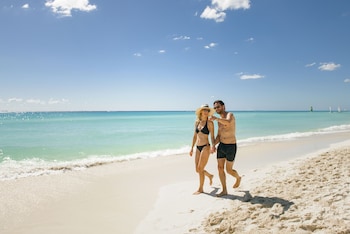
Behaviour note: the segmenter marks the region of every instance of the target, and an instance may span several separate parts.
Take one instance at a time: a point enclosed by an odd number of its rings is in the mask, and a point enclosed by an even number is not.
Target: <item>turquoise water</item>
[[[191,144],[192,140],[195,117],[194,112],[178,111],[161,112],[46,112],[24,113],[0,113],[0,179],[11,179],[21,177],[61,172],[65,170],[79,170],[88,167],[105,163],[140,158],[145,158],[187,153]],[[325,134],[340,131],[350,131],[350,112],[253,112],[238,112],[234,112],[236,118],[238,143],[240,146],[261,141],[285,140],[315,134]]]

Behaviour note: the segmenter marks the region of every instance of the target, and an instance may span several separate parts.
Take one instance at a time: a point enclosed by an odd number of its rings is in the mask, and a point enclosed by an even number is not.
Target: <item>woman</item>
[[[209,173],[204,169],[208,161],[210,153],[215,153],[214,136],[214,126],[213,122],[208,120],[208,117],[214,114],[214,110],[206,104],[197,109],[196,112],[197,118],[195,122],[195,127],[190,155],[191,156],[193,155],[193,151],[194,145],[196,145],[195,162],[196,171],[199,175],[199,186],[198,190],[194,193],[195,195],[203,193],[203,188],[205,176],[209,178],[211,186],[212,184],[213,175]],[[209,138],[210,134],[211,142],[212,144],[210,146]]]

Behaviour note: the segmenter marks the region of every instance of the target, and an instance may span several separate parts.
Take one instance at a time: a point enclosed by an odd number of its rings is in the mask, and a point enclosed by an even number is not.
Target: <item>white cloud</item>
[[[67,103],[70,101],[66,99],[56,99],[50,98],[48,102],[49,105],[62,104]]]
[[[218,44],[216,43],[211,43],[208,45],[204,46],[204,48],[208,49],[216,47]]]
[[[217,22],[222,22],[226,19],[226,15],[225,11],[230,10],[249,9],[250,7],[250,0],[212,0],[211,5],[206,7],[200,16],[201,18],[214,20]]]
[[[69,106],[71,102],[67,99],[61,98],[63,99],[57,99],[51,98],[48,100],[32,98],[25,99],[16,97],[13,98],[4,99],[0,99],[0,112],[3,111],[11,111],[9,112],[16,111],[34,111],[43,110],[47,111],[50,110],[54,110],[58,108],[64,108]]]
[[[321,65],[317,68],[323,71],[333,71],[337,69],[341,66],[340,64],[336,64],[332,62],[328,63],[320,63]]]
[[[314,62],[313,63],[307,64],[306,63],[305,67],[311,67],[317,64]]]
[[[27,102],[25,103],[34,104],[39,104],[44,105],[45,103],[46,102],[39,99],[29,99],[25,101]]]
[[[63,99],[55,99],[51,98],[47,101],[46,101],[39,99],[27,99],[25,100],[21,98],[9,98],[7,101],[7,103],[19,103],[36,104],[44,105],[48,104],[51,105],[56,104],[60,104],[69,103],[69,100],[67,99],[61,98]],[[3,103],[6,101],[2,101]]]
[[[53,12],[62,16],[71,16],[72,10],[75,10],[87,12],[97,9],[96,5],[93,5],[89,4],[89,0],[47,0],[45,4],[45,6],[50,8]]]
[[[16,102],[23,102],[23,99],[19,98],[9,98],[8,101],[9,103]]]
[[[241,75],[240,78],[241,80],[254,79],[260,79],[265,77],[265,76],[257,74],[253,74],[251,75]]]
[[[24,9],[28,9],[29,8],[29,4],[25,4],[21,7]]]
[[[250,42],[254,42],[255,39],[252,37],[249,38],[245,41]]]
[[[217,22],[223,22],[225,20],[226,14],[225,12],[219,11],[217,9],[207,6],[200,16],[201,18],[208,19],[212,19],[216,21]]]
[[[345,79],[344,82],[346,83],[350,83],[350,79]]]
[[[175,37],[172,39],[176,41],[177,40],[190,40],[190,37],[188,36],[180,36],[179,37]]]
[[[165,50],[159,50],[158,53],[162,54],[166,52]]]
[[[143,55],[140,53],[134,53],[134,56],[137,57],[141,57]]]
[[[250,0],[212,0],[212,5],[217,6],[217,8],[223,11],[226,10],[230,9],[231,10],[245,9],[249,9],[250,7]]]

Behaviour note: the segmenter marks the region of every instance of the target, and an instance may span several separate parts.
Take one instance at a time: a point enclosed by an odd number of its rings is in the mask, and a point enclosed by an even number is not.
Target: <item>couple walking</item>
[[[214,102],[214,108],[216,112],[220,117],[213,116],[214,110],[207,105],[204,105],[197,109],[196,113],[197,117],[195,123],[195,127],[190,155],[191,157],[193,155],[194,147],[196,144],[195,155],[195,163],[196,171],[199,175],[199,189],[193,194],[198,194],[203,193],[203,188],[205,176],[209,177],[210,185],[212,185],[213,175],[206,171],[205,167],[208,161],[210,154],[217,152],[218,169],[220,180],[222,187],[222,192],[216,195],[219,197],[227,195],[226,176],[225,169],[228,174],[236,178],[236,181],[232,188],[239,188],[241,178],[237,172],[233,167],[235,157],[237,149],[235,131],[235,118],[233,114],[225,110],[224,101],[218,100]],[[218,132],[216,137],[214,139],[214,123],[215,119],[218,123]],[[211,139],[211,145],[209,141],[209,135]],[[215,146],[219,144],[217,150]]]

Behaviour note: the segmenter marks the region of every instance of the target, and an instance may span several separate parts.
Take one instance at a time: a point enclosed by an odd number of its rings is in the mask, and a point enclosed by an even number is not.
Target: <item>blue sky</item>
[[[0,110],[15,111],[134,110],[193,110],[205,102],[210,104],[217,99],[223,99],[230,110],[308,110],[311,105],[317,110],[326,110],[330,107],[350,110],[350,0],[153,0],[108,1],[104,0],[0,0]]]

